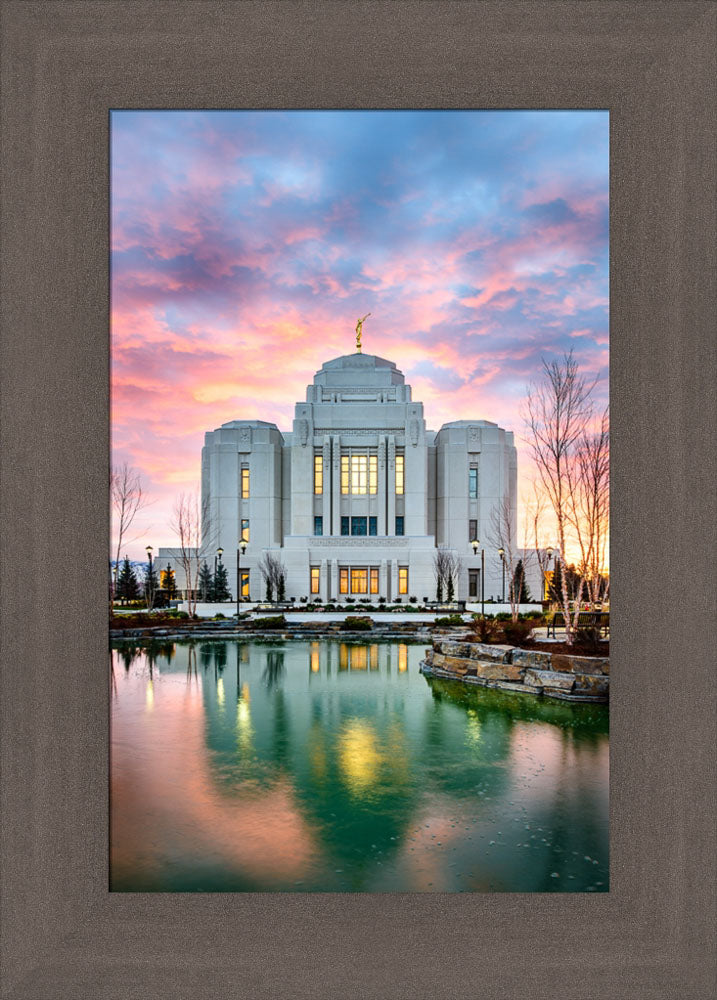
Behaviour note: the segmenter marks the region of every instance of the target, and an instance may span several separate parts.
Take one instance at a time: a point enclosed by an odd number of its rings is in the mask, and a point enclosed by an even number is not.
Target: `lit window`
[[[369,516],[369,536],[377,536],[377,517],[373,516]]]
[[[367,590],[368,578],[367,569],[355,569],[351,568],[351,594],[366,594]]]
[[[395,529],[395,534],[398,536],[404,536],[404,516],[396,516]]]
[[[369,455],[369,492],[372,494],[376,494],[378,489],[378,476],[377,455]]]
[[[408,567],[399,567],[398,574],[398,589],[399,595],[404,595],[408,594]]]
[[[404,455],[396,455],[395,464],[395,492],[398,496],[404,494]]]
[[[314,536],[323,536],[323,516],[314,516]]]
[[[348,594],[348,568],[340,568],[339,573],[339,589],[341,594]]]
[[[350,489],[349,474],[349,455],[341,455],[341,494],[348,494]]]
[[[376,567],[370,569],[370,594],[379,594],[379,569]]]
[[[245,499],[250,497],[250,471],[248,466],[242,466],[241,471],[241,497]]]
[[[323,491],[323,455],[314,455],[314,495],[320,495]]]
[[[240,571],[241,593],[242,600],[248,600],[250,597],[250,571]]]
[[[469,499],[478,499],[478,470],[477,466],[471,466],[469,470]]]
[[[249,519],[244,519],[244,517],[241,521],[241,541],[249,542]]]
[[[312,566],[310,569],[310,591],[312,595],[318,595],[320,591],[320,567],[316,566]]]
[[[355,495],[363,495],[367,493],[367,456],[353,454],[351,457],[351,493]]]

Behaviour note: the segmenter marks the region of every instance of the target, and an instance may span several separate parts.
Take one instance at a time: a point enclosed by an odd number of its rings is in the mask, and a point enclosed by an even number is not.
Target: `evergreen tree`
[[[273,602],[273,587],[271,578],[268,575],[266,578],[266,600],[269,604]]]
[[[453,602],[454,598],[454,585],[453,576],[449,574],[447,582],[447,599],[448,603]]]
[[[217,602],[222,602],[231,600],[231,594],[229,590],[227,570],[223,562],[219,561],[217,566],[217,570],[213,582],[213,600]]]
[[[441,577],[437,577],[436,596],[436,600],[439,604],[443,602],[443,581]]]
[[[215,600],[214,591],[215,589],[212,574],[206,561],[204,561],[200,568],[198,576],[198,585],[199,599],[203,602],[209,602]]]
[[[516,603],[529,603],[531,599],[530,592],[525,579],[525,572],[523,560],[519,559],[516,565],[511,586],[511,594],[517,595],[516,599]]]
[[[140,589],[134,569],[126,555],[121,565],[117,583],[117,596],[122,600],[136,600],[139,596]]]
[[[165,570],[161,570],[160,579],[161,588],[164,599],[167,603],[176,597],[176,581],[174,572],[171,567],[171,564],[168,564]]]
[[[277,601],[282,604],[285,600],[285,576],[283,572],[279,576],[277,582]]]
[[[145,572],[145,576],[143,582],[143,591],[148,610],[153,608],[157,602],[156,600],[159,588],[159,582],[155,571],[153,562],[150,561]]]

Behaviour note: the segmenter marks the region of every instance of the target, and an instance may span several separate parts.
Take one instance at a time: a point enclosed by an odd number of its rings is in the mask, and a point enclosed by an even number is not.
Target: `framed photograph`
[[[205,3],[8,3],[3,4],[3,820],[3,997],[473,997],[706,998],[714,993],[715,689],[713,658],[715,520],[714,163],[714,6],[703,3]],[[607,142],[609,138],[610,552],[594,579],[568,564],[569,539],[512,537],[519,492],[511,477],[510,401],[527,370],[539,382],[539,355],[521,322],[548,315],[556,358],[590,344],[586,386],[607,366],[607,262]],[[579,616],[584,584],[591,615],[610,597],[609,855],[607,841],[607,705],[566,701],[553,672],[484,650],[515,649],[531,592]],[[501,312],[513,331],[505,367],[525,355],[480,414],[462,403],[459,388],[479,378],[468,339],[491,334],[461,321],[478,300]],[[473,282],[457,267],[455,303],[441,298],[417,245],[421,234],[444,257],[459,245],[470,156],[481,155],[486,245],[461,247],[477,256]],[[337,630],[371,616],[372,638],[317,635],[300,641],[219,635],[275,614],[290,631],[295,605]],[[155,493],[121,540],[111,533],[108,513],[121,470]],[[445,604],[446,617],[476,614],[477,669],[456,666],[472,655],[422,634]],[[489,246],[503,264],[528,214],[545,263],[523,255],[503,285],[479,257]],[[248,292],[241,327],[247,372],[222,355],[237,325],[226,298],[244,279]],[[518,755],[561,763],[548,782],[514,789]],[[320,144],[340,181],[331,199],[302,168]],[[164,640],[130,641],[127,615],[153,614],[162,603]],[[416,358],[409,353],[408,291],[433,313]],[[371,189],[361,208],[385,233],[361,239],[346,193]],[[607,681],[599,669],[571,675],[569,697],[599,695]],[[236,215],[253,234],[239,261],[228,220]],[[424,200],[428,185],[447,189],[450,172],[458,204]],[[197,225],[215,227],[202,259],[190,237]],[[308,344],[298,306],[310,308],[320,333]],[[202,483],[192,510],[187,495],[203,446]],[[545,696],[492,687],[524,684],[530,672]],[[570,756],[534,743],[536,724]],[[193,640],[176,633],[202,604]],[[444,510],[459,493],[466,524]],[[436,351],[449,312],[451,350]],[[446,470],[461,466],[461,484],[446,486]],[[482,794],[491,802],[481,813],[465,806]],[[261,493],[270,466],[280,486]],[[511,702],[540,705],[531,719]],[[108,686],[108,549],[111,640]],[[544,824],[548,783],[556,800]],[[407,273],[387,273],[402,255]]]

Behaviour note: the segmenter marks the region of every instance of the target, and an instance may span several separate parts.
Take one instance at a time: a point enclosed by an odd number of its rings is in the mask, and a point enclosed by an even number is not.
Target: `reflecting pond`
[[[111,888],[116,891],[504,891],[608,891],[608,706],[568,704],[426,678],[418,670],[425,646],[360,641],[216,642],[115,645],[111,652]]]

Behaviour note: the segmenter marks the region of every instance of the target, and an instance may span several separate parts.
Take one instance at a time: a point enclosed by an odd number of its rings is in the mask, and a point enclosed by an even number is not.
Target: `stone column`
[[[333,512],[331,520],[331,527],[330,534],[335,536],[340,535],[340,435],[332,435],[332,475],[331,479],[332,499],[332,506]]]
[[[386,440],[381,436],[379,436],[378,449],[378,517],[377,528],[378,536],[384,536],[388,535],[386,522],[387,496],[386,453]]]
[[[322,506],[323,528],[324,534],[331,534],[331,484],[332,480],[331,473],[331,439],[327,434],[324,438],[322,451],[323,463],[323,485]]]
[[[395,493],[395,457],[396,453],[395,440],[394,436],[388,436],[387,463],[387,524],[386,533],[391,536],[395,535],[395,514],[396,510]]]
[[[394,601],[399,596],[398,589],[398,564],[397,560],[391,560],[390,563],[391,595],[391,600]]]
[[[380,561],[379,570],[379,596],[388,597],[387,586],[388,581],[387,568],[387,562],[385,559]]]

